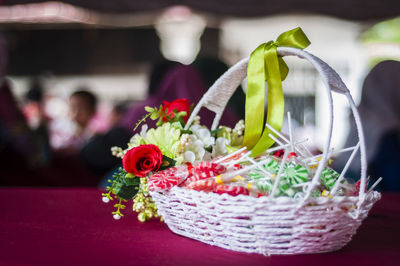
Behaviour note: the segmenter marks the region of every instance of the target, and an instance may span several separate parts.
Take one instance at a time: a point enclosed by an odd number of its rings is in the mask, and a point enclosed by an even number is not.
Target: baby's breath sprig
[[[118,158],[121,158],[121,160],[124,156],[125,152],[122,148],[117,146],[113,146],[112,148],[111,146],[111,151],[112,155]]]
[[[115,199],[119,200],[119,202],[113,206],[118,209],[112,213],[113,215],[113,218],[117,220],[121,218],[124,215],[120,212],[127,207],[121,203],[123,202],[127,202],[127,200],[122,198],[121,197],[117,195],[117,190],[121,187],[123,180],[127,174],[125,170],[121,167],[120,167],[117,172],[113,174],[112,179],[107,180],[110,184],[110,185],[106,187],[106,189],[107,193],[102,193],[102,201],[106,203],[107,203]]]
[[[139,191],[134,198],[133,210],[138,213],[138,220],[142,222],[144,222],[154,217],[156,218],[160,217],[158,214],[156,205],[154,201],[148,192],[147,179],[145,178],[140,178],[140,184]]]
[[[123,168],[119,168],[117,172],[113,174],[112,179],[109,179],[108,182],[111,185],[107,186],[106,185],[106,189],[107,193],[102,193],[103,198],[102,199],[103,202],[107,203],[110,201],[114,200],[113,196],[110,195],[113,194],[114,194],[116,198],[115,191],[116,187],[117,187],[120,180],[126,173]]]
[[[115,220],[119,220],[120,218],[124,216],[124,215],[119,211],[124,209],[127,207],[121,203],[124,201],[125,202],[127,201],[121,198],[119,198],[119,203],[115,204],[114,207],[118,209],[117,210],[113,212],[112,211],[113,217]]]

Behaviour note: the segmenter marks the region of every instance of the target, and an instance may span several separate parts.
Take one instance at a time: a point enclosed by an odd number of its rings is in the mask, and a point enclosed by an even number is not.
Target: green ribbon
[[[268,100],[267,123],[280,132],[284,114],[284,100],[282,86],[282,82],[287,76],[289,69],[282,57],[277,55],[277,46],[292,47],[302,49],[306,48],[311,43],[300,27],[283,33],[277,38],[276,42],[270,41],[266,43],[262,44],[253,51],[248,62],[247,75],[247,87],[245,111],[245,131],[243,145],[252,150],[252,156],[256,157],[273,145],[274,141],[267,135],[274,133],[269,129],[264,126],[265,80],[268,86]]]

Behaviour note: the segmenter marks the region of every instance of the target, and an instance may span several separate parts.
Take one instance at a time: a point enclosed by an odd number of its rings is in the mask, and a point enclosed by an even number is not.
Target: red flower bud
[[[183,118],[186,123],[189,117],[190,109],[190,105],[188,99],[181,98],[183,99],[178,99],[171,102],[164,101],[162,110],[168,115],[170,119],[174,118],[175,114],[172,112],[175,110],[178,112],[184,111],[186,112],[186,116],[183,117]],[[164,117],[163,116],[163,121],[166,122],[169,120],[168,118]]]

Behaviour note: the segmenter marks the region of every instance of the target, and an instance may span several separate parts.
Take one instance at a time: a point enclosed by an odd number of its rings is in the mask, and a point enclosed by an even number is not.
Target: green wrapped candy
[[[313,190],[311,194],[312,197],[315,198],[321,197],[321,191],[317,190]]]
[[[281,164],[273,159],[271,159],[268,163],[264,165],[264,168],[270,172],[276,174],[278,173],[280,165]]]
[[[276,161],[272,159],[266,164],[263,164],[261,167],[266,171],[272,174],[277,174],[279,170],[279,163]],[[255,168],[249,172],[249,175],[250,179],[255,180],[261,179],[265,178],[265,174],[261,169],[257,168]]]
[[[258,179],[254,181],[254,183],[258,190],[263,191],[261,192],[267,193],[271,191],[273,186],[273,185],[270,180],[263,178],[265,179]]]
[[[308,181],[308,177],[309,177],[307,170],[304,166],[290,162],[285,164],[283,172],[283,178],[291,185],[293,185],[303,183]]]
[[[339,177],[341,175],[334,170],[330,168],[326,168],[322,171],[320,179],[323,186],[330,191],[333,188],[336,181]],[[344,180],[341,181],[344,182]]]
[[[296,193],[298,190],[292,187],[293,186],[284,179],[281,179],[278,185],[279,192],[278,196],[284,196],[293,197]]]

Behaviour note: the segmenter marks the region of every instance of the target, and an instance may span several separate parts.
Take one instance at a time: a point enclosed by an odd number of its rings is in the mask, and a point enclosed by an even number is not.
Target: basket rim
[[[254,197],[246,195],[242,195],[232,196],[226,193],[220,194],[209,192],[199,191],[187,189],[183,187],[179,187],[175,186],[169,190],[160,192],[154,191],[150,191],[151,196],[158,194],[166,196],[171,193],[176,194],[189,194],[198,196],[203,197],[208,197],[211,201],[211,199],[221,201],[235,202],[240,201],[250,201],[256,203],[264,203],[280,205],[298,205],[301,199],[297,199],[286,196],[272,197],[264,196],[258,197]],[[353,196],[344,196],[322,197],[315,198],[313,197],[308,198],[307,203],[310,204],[322,205],[326,205],[345,202],[357,203],[359,199],[358,195]],[[377,191],[371,191],[366,194],[364,204],[371,202],[375,203],[377,201],[381,198],[381,193]],[[306,206],[307,204],[303,205]]]

